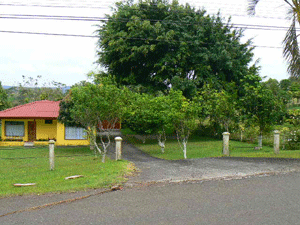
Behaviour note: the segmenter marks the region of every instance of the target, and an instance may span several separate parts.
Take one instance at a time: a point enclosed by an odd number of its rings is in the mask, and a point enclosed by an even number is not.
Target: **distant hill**
[[[67,92],[71,87],[69,86],[67,86],[63,88],[63,93]],[[17,87],[15,86],[4,86],[6,85],[2,86],[4,89],[8,89],[13,87]],[[55,88],[54,86],[53,88]]]

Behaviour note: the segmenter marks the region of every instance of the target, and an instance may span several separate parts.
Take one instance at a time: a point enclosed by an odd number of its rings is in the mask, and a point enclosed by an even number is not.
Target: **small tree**
[[[205,85],[203,88],[201,93],[203,100],[202,104],[205,105],[208,114],[211,122],[215,124],[220,124],[226,132],[229,132],[229,127],[231,124],[236,122],[238,111],[237,109],[237,105],[236,101],[237,97],[236,93],[232,94],[231,94],[223,89],[219,90],[214,89],[210,88],[210,85]]]
[[[178,142],[183,151],[184,157],[186,160],[187,156],[187,145],[188,139],[190,135],[197,127],[197,119],[199,107],[195,102],[187,99],[183,95],[181,91],[174,91],[172,88],[168,96],[169,100],[169,105],[170,107],[168,111],[168,116],[173,125],[176,132]]]
[[[259,147],[263,147],[261,142],[263,133],[270,130],[273,125],[282,121],[287,109],[285,103],[280,98],[275,96],[272,92],[272,90],[268,89],[265,85],[261,84],[256,87],[250,86],[245,86],[246,94],[240,99],[240,103],[244,110],[244,114],[248,117],[249,121],[258,125],[260,129]]]
[[[86,128],[90,140],[98,151],[102,156],[102,162],[106,162],[105,161],[107,150],[111,143],[111,132],[113,128],[115,128],[117,122],[119,122],[123,115],[124,111],[125,104],[125,100],[123,99],[125,90],[117,88],[116,86],[110,83],[104,82],[97,85],[96,84],[86,83],[83,85],[75,87],[71,89],[71,100],[73,104],[70,110],[70,113],[73,120],[81,125]],[[100,132],[100,138],[102,146],[102,150],[98,145],[96,141],[96,132]],[[103,136],[106,136],[107,141],[104,140]]]
[[[156,97],[146,94],[136,94],[135,101],[133,101],[127,117],[127,125],[134,131],[140,134],[145,135],[155,135],[158,141],[158,143],[161,148],[163,154],[165,150],[165,145],[166,137],[165,130],[170,127],[170,121],[167,114],[169,107],[167,100],[167,97],[163,95]]]

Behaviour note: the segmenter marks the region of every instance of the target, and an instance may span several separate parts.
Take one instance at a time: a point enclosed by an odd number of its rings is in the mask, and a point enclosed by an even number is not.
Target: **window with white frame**
[[[87,139],[87,135],[85,129],[80,127],[65,127],[65,139],[68,140],[83,140]]]
[[[5,121],[5,135],[9,137],[23,137],[25,132],[24,131],[24,122],[20,121]]]

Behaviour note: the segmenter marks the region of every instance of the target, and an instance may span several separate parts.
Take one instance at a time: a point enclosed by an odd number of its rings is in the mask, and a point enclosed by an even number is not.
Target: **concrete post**
[[[223,135],[223,155],[228,156],[229,156],[229,139],[230,133],[228,132],[224,132]]]
[[[120,137],[115,137],[116,147],[116,160],[121,160],[121,153],[122,155],[121,148],[122,138]]]
[[[54,146],[55,142],[54,140],[50,140],[49,143],[49,155],[50,169],[51,171],[54,170]]]
[[[280,131],[276,130],[274,132],[274,152],[275,154],[279,154],[280,144]]]

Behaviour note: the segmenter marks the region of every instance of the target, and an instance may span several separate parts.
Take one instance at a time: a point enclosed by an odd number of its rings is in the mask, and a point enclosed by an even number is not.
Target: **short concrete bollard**
[[[276,130],[274,132],[274,152],[275,154],[279,154],[280,144],[280,131]]]
[[[116,160],[121,160],[121,154],[122,156],[121,148],[122,138],[120,137],[115,137],[116,147]]]
[[[54,146],[55,142],[54,140],[50,140],[49,143],[49,157],[50,169],[51,171],[54,170]]]
[[[223,135],[223,155],[228,156],[229,156],[229,139],[230,133],[228,132],[224,132]]]

